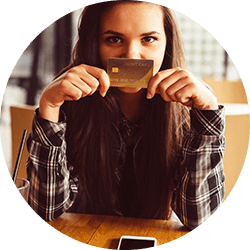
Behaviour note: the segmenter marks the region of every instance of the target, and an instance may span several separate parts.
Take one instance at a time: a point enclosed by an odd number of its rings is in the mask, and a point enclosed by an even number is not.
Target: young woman
[[[65,212],[93,213],[149,218],[170,219],[172,208],[184,225],[191,229],[195,228],[208,218],[222,203],[224,195],[224,179],[222,159],[224,151],[224,108],[218,106],[216,98],[207,87],[186,70],[180,38],[176,22],[171,11],[167,8],[150,3],[126,1],[112,1],[90,5],[83,10],[79,27],[79,38],[74,50],[71,63],[44,91],[34,117],[33,130],[28,139],[27,144],[30,156],[27,165],[28,178],[31,184],[29,203],[44,220],[53,220]],[[106,71],[107,61],[110,57],[154,60],[154,72],[147,89],[126,87],[120,88],[110,87],[110,82]]]

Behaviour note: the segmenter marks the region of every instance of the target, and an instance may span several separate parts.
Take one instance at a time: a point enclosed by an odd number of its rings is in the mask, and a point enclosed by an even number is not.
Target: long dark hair
[[[116,186],[114,178],[115,170],[114,141],[118,139],[114,136],[113,125],[118,126],[119,118],[119,107],[114,93],[114,89],[110,88],[105,98],[96,93],[92,95],[73,102],[65,102],[62,107],[67,115],[67,130],[66,134],[67,148],[67,155],[69,164],[74,166],[79,175],[79,179],[85,192],[88,205],[93,213],[113,214],[114,210],[116,191]],[[171,103],[163,101],[160,95],[156,95],[153,99],[149,101],[145,119],[145,130],[141,143],[142,147],[137,174],[138,189],[135,216],[147,218],[160,218],[165,219],[169,218],[171,210],[170,205],[172,198],[172,187],[174,175],[177,168],[183,136],[185,132],[183,128],[188,128],[188,109],[179,103]],[[63,71],[80,64],[86,64],[102,68],[100,60],[98,44],[101,14],[116,4],[120,4],[125,1],[109,1],[88,6],[82,12],[78,29],[79,37],[72,56],[72,63]],[[173,13],[169,8],[161,7],[164,14],[164,24],[167,41],[166,51],[161,70],[176,67],[185,67],[185,63],[179,31]]]

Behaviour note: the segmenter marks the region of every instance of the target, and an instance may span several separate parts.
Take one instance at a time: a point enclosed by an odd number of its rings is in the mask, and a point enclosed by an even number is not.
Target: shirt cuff
[[[61,146],[63,140],[65,140],[66,126],[66,117],[65,113],[61,110],[60,111],[59,117],[59,121],[58,123],[47,120],[40,117],[39,116],[39,109],[36,109],[35,112],[32,131],[33,133],[33,140],[44,143],[45,144],[49,146]]]
[[[224,106],[220,105],[218,110],[200,110],[193,108],[190,110],[191,124],[191,128],[194,133],[200,135],[220,135],[224,133],[225,125],[225,110]]]

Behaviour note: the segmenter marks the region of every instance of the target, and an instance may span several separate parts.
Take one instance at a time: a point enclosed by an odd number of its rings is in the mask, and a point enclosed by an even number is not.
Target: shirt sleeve
[[[177,184],[175,185],[172,202],[172,207],[175,212],[184,225],[191,229],[194,229],[208,219],[223,202],[225,192],[224,187],[225,176],[223,170],[223,164],[222,160],[224,155],[225,147],[225,139],[223,135],[225,124],[225,111],[223,106],[220,106],[219,110],[201,110],[193,109],[190,111],[191,121],[191,131],[184,140],[182,151],[182,158],[180,166],[177,171]]]
[[[38,116],[38,109],[36,109],[32,126],[32,131],[27,140],[27,148],[29,153],[29,157],[27,163],[27,177],[30,182],[29,204],[44,220],[49,221],[55,219],[68,209],[74,202],[77,192],[77,180],[71,177],[69,169],[67,165],[65,136],[66,128],[66,115],[61,110],[60,117],[60,122],[58,123],[53,122],[43,119]]]

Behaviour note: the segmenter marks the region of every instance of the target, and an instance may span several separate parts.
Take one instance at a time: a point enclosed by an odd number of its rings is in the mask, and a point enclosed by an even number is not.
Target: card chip
[[[118,73],[119,70],[118,67],[112,67],[112,72],[114,73]]]

